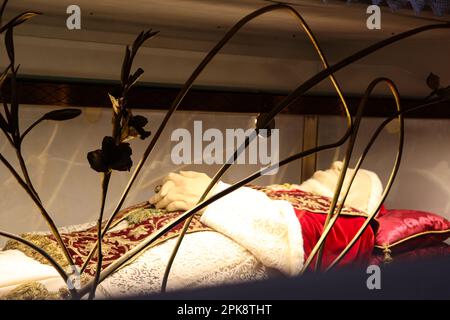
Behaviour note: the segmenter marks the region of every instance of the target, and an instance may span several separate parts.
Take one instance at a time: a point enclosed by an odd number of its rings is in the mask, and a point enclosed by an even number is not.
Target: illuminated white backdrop
[[[100,174],[90,169],[86,156],[88,152],[100,148],[103,136],[111,134],[111,110],[107,108],[83,108],[83,114],[76,119],[64,122],[48,122],[38,125],[26,138],[23,145],[23,152],[32,180],[42,199],[58,226],[82,223],[95,220],[100,208]],[[192,133],[193,121],[202,120],[203,129],[216,128],[222,131],[238,128],[246,129],[254,127],[255,115],[250,114],[190,112],[177,112],[170,121],[130,193],[125,204],[130,205],[147,200],[152,194],[155,187],[167,173],[181,169],[205,172],[211,176],[219,169],[221,165],[173,165],[170,154],[172,149],[178,142],[170,142],[170,135],[176,128],[186,128]],[[46,230],[46,226],[34,204],[5,167],[0,166],[0,225],[2,229],[17,233],[34,230]],[[282,115],[275,120],[280,129],[280,158],[301,150],[303,123],[303,117]],[[267,184],[281,182],[299,182],[301,166],[299,160],[286,167],[280,168],[277,175],[260,177],[256,182],[260,184]],[[112,212],[132,172],[114,172],[111,182],[107,201],[106,215]],[[21,106],[22,130],[44,113],[53,109],[45,106]],[[226,182],[233,182],[245,177],[262,166],[238,164],[230,169],[222,179]],[[155,132],[165,113],[161,111],[135,110],[135,114],[145,115],[149,120],[148,129]],[[134,167],[138,162],[149,140],[132,140]],[[0,140],[0,152],[10,159],[15,161],[15,153],[3,136]],[[17,169],[19,163],[12,161]]]

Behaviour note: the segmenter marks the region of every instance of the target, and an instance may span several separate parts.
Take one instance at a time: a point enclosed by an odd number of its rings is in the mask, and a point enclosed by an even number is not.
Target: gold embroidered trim
[[[144,208],[142,209],[134,210],[124,217],[123,220],[125,220],[128,222],[129,226],[131,226],[142,223],[150,218],[154,217],[158,217],[163,216],[165,212],[163,210],[150,208]]]
[[[391,253],[393,252],[387,247],[384,247],[383,252],[384,253],[383,262],[384,264],[388,264],[392,262],[393,260]]]
[[[324,214],[328,214],[331,203],[331,198],[303,191],[296,185],[284,184],[282,185],[274,185],[264,186],[248,185],[246,186],[265,193],[270,198],[274,200],[285,200],[291,203],[293,207],[299,210],[304,210],[315,213]],[[344,205],[341,211],[341,215],[346,216],[350,216],[369,217],[367,213],[348,206]],[[339,201],[337,205],[341,205]]]
[[[52,240],[48,238],[48,235],[44,235],[28,233],[21,234],[22,238],[31,242],[42,249],[46,251],[58,264],[64,268],[68,266],[68,262],[63,253],[57,242]],[[37,252],[26,245],[23,244],[14,240],[9,240],[4,247],[3,250],[18,250],[22,252],[27,256],[43,264],[50,264],[44,257]]]
[[[55,261],[63,267],[68,267],[68,263],[59,246],[55,241],[49,239],[47,235],[42,235],[36,234],[26,233],[21,235],[21,237],[29,241],[43,249],[51,256],[55,259]],[[50,264],[45,258],[29,247],[21,243],[14,240],[9,240],[6,244],[3,250],[19,250],[29,257],[34,259],[40,263],[50,265]],[[149,248],[163,243],[166,241],[178,236],[178,232],[173,232],[173,233],[163,237],[152,244]],[[212,229],[207,227],[203,228],[197,228],[189,231],[188,229],[187,233],[191,233],[205,231],[211,231]],[[83,284],[83,280],[87,282],[91,276],[85,272],[81,277],[82,282]],[[136,222],[142,217],[145,222],[144,216],[147,214],[140,214],[133,218]],[[142,254],[137,254],[136,257],[130,260],[130,263],[140,256]]]
[[[23,284],[17,287],[7,294],[1,297],[0,296],[0,300],[58,300],[62,299],[60,293],[49,292],[47,288],[42,284],[38,282],[28,282],[30,283]]]
[[[375,248],[380,249],[391,248],[395,246],[399,245],[409,240],[426,235],[431,234],[441,234],[450,233],[450,229],[445,229],[447,230],[438,230],[426,231],[419,233],[415,234],[400,240],[391,244],[375,245]]]

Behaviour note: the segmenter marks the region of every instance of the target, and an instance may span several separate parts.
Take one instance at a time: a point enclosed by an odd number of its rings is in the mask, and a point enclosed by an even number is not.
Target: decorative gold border
[[[449,233],[449,238],[450,236],[450,229],[445,229],[447,230],[434,230],[421,232],[407,237],[391,244],[375,245],[374,247],[378,249],[384,250],[387,248],[391,248],[401,244],[409,240],[423,236],[430,234],[442,234]]]

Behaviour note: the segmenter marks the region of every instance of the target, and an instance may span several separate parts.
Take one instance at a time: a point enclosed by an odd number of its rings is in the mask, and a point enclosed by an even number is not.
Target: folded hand
[[[171,173],[164,179],[164,183],[158,192],[149,199],[149,202],[159,209],[165,209],[169,211],[179,211],[177,210],[185,211],[190,209],[195,206],[211,181],[212,179],[207,175],[203,173],[192,171],[180,171],[180,173]]]

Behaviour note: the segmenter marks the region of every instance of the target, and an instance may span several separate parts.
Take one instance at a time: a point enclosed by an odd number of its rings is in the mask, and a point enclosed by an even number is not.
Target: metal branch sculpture
[[[0,127],[11,146],[15,151],[23,176],[23,178],[4,156],[0,154],[0,160],[30,197],[40,211],[42,216],[48,225],[53,235],[61,248],[66,259],[69,265],[74,265],[73,261],[50,214],[47,211],[41,201],[33,185],[26,166],[22,153],[22,143],[27,134],[38,124],[46,120],[61,121],[69,120],[78,116],[81,112],[76,109],[63,109],[54,111],[44,114],[41,118],[37,120],[21,135],[19,124],[19,106],[17,88],[17,75],[19,67],[15,65],[15,54],[13,36],[13,29],[35,16],[41,14],[38,12],[28,11],[18,15],[4,25],[0,26],[0,34],[5,33],[4,41],[9,61],[9,64],[0,77],[0,84],[2,101],[4,108],[4,115],[0,113]],[[10,105],[4,100],[4,85],[7,79],[10,81]],[[27,241],[21,241],[45,256],[49,261],[53,263],[49,256],[43,252],[32,246]],[[7,4],[8,0],[4,0],[1,7],[0,13],[0,17],[2,17]],[[2,236],[14,239],[18,237],[2,231]],[[61,274],[64,279],[68,278],[67,273],[63,272],[61,267],[56,270]]]
[[[112,171],[129,171],[132,166],[132,162],[131,158],[132,150],[129,143],[125,142],[139,136],[143,140],[152,134],[143,128],[149,121],[141,115],[133,116],[131,110],[128,106],[128,95],[130,90],[144,72],[144,70],[140,68],[130,75],[131,70],[134,59],[140,47],[149,39],[159,33],[150,31],[145,32],[141,32],[135,40],[130,50],[127,45],[121,73],[121,93],[119,98],[109,95],[112,105],[113,112],[112,121],[113,125],[112,136],[105,136],[102,143],[102,148],[88,153],[87,157],[92,169],[102,173],[102,184],[101,207],[97,224],[97,267],[94,279],[94,283],[89,298],[94,299],[102,263],[102,224],[107,193]],[[83,271],[92,256],[93,250],[84,264]]]
[[[311,29],[298,11],[288,5],[276,4],[264,7],[251,13],[235,24],[205,57],[193,72],[181,89],[145,150],[109,219],[104,223],[104,212],[109,183],[113,171],[130,171],[133,164],[131,158],[132,150],[128,141],[137,137],[144,139],[152,134],[144,129],[148,121],[145,117],[133,115],[128,103],[128,97],[133,86],[144,72],[140,67],[131,74],[133,61],[140,47],[157,33],[150,30],[138,35],[131,47],[126,47],[121,72],[120,93],[109,95],[112,105],[112,134],[103,138],[101,148],[88,153],[87,158],[92,169],[102,176],[100,210],[97,222],[97,240],[82,266],[79,273],[83,273],[92,257],[97,253],[97,260],[94,278],[78,290],[70,282],[70,274],[46,252],[29,241],[4,231],[0,231],[0,235],[22,243],[43,256],[57,271],[68,285],[72,298],[80,298],[88,294],[90,299],[94,298],[98,284],[145,250],[168,231],[183,221],[184,225],[180,233],[164,274],[162,290],[165,290],[170,269],[193,215],[213,202],[270,171],[312,154],[338,147],[349,141],[344,161],[344,165],[337,184],[321,237],[313,249],[304,266],[303,271],[316,259],[316,271],[321,269],[321,251],[328,235],[341,212],[353,181],[364,160],[380,133],[387,124],[397,118],[400,126],[398,151],[388,183],[383,193],[379,207],[391,188],[400,164],[404,138],[404,113],[431,106],[439,102],[450,100],[450,87],[442,87],[438,77],[431,74],[426,82],[432,91],[423,104],[403,111],[400,106],[400,98],[394,83],[387,78],[378,78],[370,83],[357,110],[356,117],[352,119],[343,94],[333,74],[362,58],[389,45],[423,32],[439,29],[450,29],[450,24],[437,24],[425,26],[401,33],[370,46],[330,66]],[[195,81],[213,59],[241,28],[257,17],[276,10],[283,10],[293,15],[308,37],[322,62],[324,69],[303,83],[268,113],[258,115],[255,131],[268,128],[276,115],[292,104],[310,89],[326,78],[330,79],[342,103],[347,121],[347,130],[337,141],[297,153],[277,163],[256,172],[207,199],[206,196],[223,175],[230,168],[232,161],[250,144],[250,138],[246,138],[245,142],[235,150],[233,157],[219,169],[195,206],[164,226],[114,262],[102,271],[102,240],[109,229],[119,223],[121,219],[115,220],[128,194],[171,117],[183,100]],[[81,111],[77,109],[63,109],[46,113],[22,133],[19,128],[19,108],[17,86],[16,82],[18,69],[15,64],[13,29],[39,13],[30,11],[19,15],[0,27],[0,33],[5,33],[5,45],[10,63],[0,76],[0,85],[5,114],[0,113],[0,128],[16,153],[23,178],[1,153],[0,160],[30,197],[43,216],[70,266],[74,266],[73,260],[57,228],[50,215],[46,210],[33,185],[22,154],[21,146],[22,142],[35,126],[46,120],[63,121],[72,119],[80,115]],[[358,161],[348,187],[343,191],[343,183],[350,161],[365,107],[372,91],[380,83],[386,83],[394,97],[398,111],[383,122],[374,133]],[[363,225],[347,246],[328,268],[332,268],[345,256],[373,219],[378,210],[371,212]],[[10,106],[3,97],[4,82],[10,80]],[[0,21],[8,1],[4,0],[0,10]],[[342,193],[343,198],[338,202]]]

